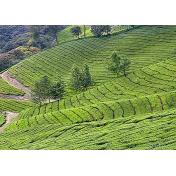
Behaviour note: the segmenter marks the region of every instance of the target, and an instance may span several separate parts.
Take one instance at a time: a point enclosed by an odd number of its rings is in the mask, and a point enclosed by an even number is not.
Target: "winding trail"
[[[10,75],[7,71],[6,71],[1,74],[0,73],[0,77],[10,85],[18,89],[23,91],[25,94],[23,96],[19,95],[12,95],[0,94],[0,98],[9,99],[13,99],[21,101],[28,100],[32,99],[31,98],[31,92],[30,88],[27,87],[22,84],[17,80]],[[5,114],[5,121],[4,126],[3,124],[0,128],[0,133],[2,133],[7,126],[9,124],[16,118],[18,117],[19,113],[6,111],[4,112]]]
[[[6,111],[5,113],[6,115],[5,119],[6,118],[5,124],[1,127],[0,128],[0,133],[2,133],[9,123],[10,124],[13,120],[14,119],[18,116],[19,113]]]
[[[1,78],[5,81],[10,85],[18,89],[23,91],[24,92],[25,92],[24,96],[12,95],[10,95],[0,94],[0,98],[16,99],[17,100],[30,100],[31,98],[31,90],[30,88],[25,86],[22,84],[17,80],[11,76],[8,72],[9,71],[7,71],[3,72],[1,75],[0,73]]]

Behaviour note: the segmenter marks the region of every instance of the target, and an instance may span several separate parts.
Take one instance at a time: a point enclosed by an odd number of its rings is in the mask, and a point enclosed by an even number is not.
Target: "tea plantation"
[[[121,26],[113,26],[113,35],[97,38],[92,36],[90,32],[90,27],[86,28],[88,34],[87,38],[74,39],[70,32],[71,25],[58,34],[61,43],[57,46],[27,58],[9,69],[8,72],[23,84],[32,88],[35,82],[43,76],[47,75],[52,81],[57,81],[59,77],[63,79],[66,85],[66,94],[62,100],[57,100],[40,106],[29,101],[8,99],[0,98],[0,112],[6,111],[19,112],[18,118],[13,120],[0,135],[0,149],[49,149],[53,150],[58,149],[71,149],[76,150],[83,149],[88,150],[142,149],[176,149],[176,62],[176,26],[138,26],[134,28]],[[73,91],[70,86],[71,69],[74,63],[81,67],[85,63],[89,65],[92,76],[95,84],[85,91]],[[111,55],[115,51],[121,56],[129,59],[131,63],[127,76],[118,76],[107,68]],[[9,84],[3,81],[0,85],[0,91],[4,94],[9,93],[19,95],[17,90],[11,87],[2,89]],[[0,113],[0,125],[4,118]]]

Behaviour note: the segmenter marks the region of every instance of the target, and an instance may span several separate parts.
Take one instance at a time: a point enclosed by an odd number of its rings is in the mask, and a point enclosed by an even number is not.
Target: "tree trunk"
[[[86,36],[86,26],[84,24],[83,28],[84,26],[84,39]]]
[[[126,74],[126,70],[124,68],[124,74],[125,78],[127,75]]]

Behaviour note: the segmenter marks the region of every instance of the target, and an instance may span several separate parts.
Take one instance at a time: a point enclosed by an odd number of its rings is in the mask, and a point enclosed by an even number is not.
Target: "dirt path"
[[[22,84],[17,80],[10,75],[6,70],[5,73],[4,71],[1,75],[0,73],[1,78],[5,81],[10,85],[25,92],[25,95],[24,96],[10,95],[4,95],[0,94],[0,96],[1,98],[5,97],[3,98],[8,98],[20,100],[27,100],[31,99],[31,92],[30,88],[27,87]]]
[[[10,124],[13,120],[14,119],[18,116],[19,113],[6,111],[6,113],[5,111],[6,117],[5,116],[6,120],[5,124],[1,127],[0,128],[0,133],[2,133],[9,123]]]

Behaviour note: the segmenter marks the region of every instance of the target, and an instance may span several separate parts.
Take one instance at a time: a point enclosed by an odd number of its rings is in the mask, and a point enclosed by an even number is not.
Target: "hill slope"
[[[176,26],[143,26],[108,37],[79,39],[63,43],[59,46],[37,54],[24,60],[7,71],[25,85],[32,87],[35,81],[45,75],[49,76],[51,80],[56,80],[61,76],[67,84],[69,84],[70,70],[74,63],[81,66],[85,63],[89,65],[96,84],[86,91],[67,95],[63,100],[50,103],[38,106],[28,102],[4,99],[0,99],[1,108],[4,112],[11,108],[11,111],[20,112],[18,118],[11,123],[0,136],[0,149],[176,149],[175,137],[176,97],[176,51],[175,47],[176,41]],[[127,77],[121,76],[117,77],[114,73],[109,72],[107,66],[110,57],[113,51],[116,51],[119,55],[124,56],[131,60],[131,66]],[[67,92],[71,90],[68,86]]]
[[[71,68],[74,63],[80,65],[85,63],[89,64],[92,73],[94,78],[95,82],[105,82],[111,79],[116,78],[116,75],[110,72],[107,67],[108,59],[111,55],[113,51],[117,51],[120,55],[124,55],[130,59],[132,63],[131,66],[131,71],[155,63],[159,62],[169,57],[173,56],[175,51],[176,37],[176,28],[167,26],[168,27],[158,26],[144,26],[130,31],[109,37],[84,39],[79,40],[65,43],[59,46],[40,53],[27,59],[13,67],[8,71],[13,75],[25,85],[32,86],[36,80],[45,75],[49,76],[52,80],[56,80],[61,77],[68,83]]]

